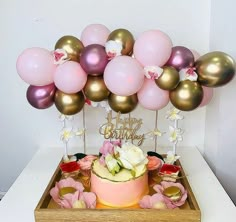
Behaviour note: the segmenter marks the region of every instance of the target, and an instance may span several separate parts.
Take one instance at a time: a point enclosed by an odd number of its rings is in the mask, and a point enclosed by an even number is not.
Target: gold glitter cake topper
[[[116,117],[112,117],[112,112],[110,111],[107,116],[107,122],[101,125],[99,129],[99,133],[104,136],[105,139],[112,139],[131,140],[133,144],[136,140],[139,147],[143,142],[145,138],[145,134],[138,133],[138,132],[141,127],[143,123],[143,120],[141,119],[134,118],[129,115],[129,117],[121,118],[121,113],[117,113]]]

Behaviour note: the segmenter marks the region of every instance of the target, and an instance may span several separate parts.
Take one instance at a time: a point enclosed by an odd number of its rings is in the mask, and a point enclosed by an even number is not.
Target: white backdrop
[[[36,110],[29,105],[25,96],[28,85],[22,81],[16,72],[15,64],[17,57],[24,49],[36,46],[52,50],[57,40],[64,35],[73,35],[80,37],[81,32],[86,25],[93,23],[100,23],[105,25],[111,30],[119,28],[125,28],[131,31],[135,37],[145,30],[152,29],[160,29],[169,35],[175,45],[183,45],[189,48],[194,49],[203,54],[209,51],[211,4],[211,0],[187,0],[175,1],[147,0],[143,1],[131,0],[110,1],[106,0],[95,1],[91,0],[84,1],[72,0],[63,1],[31,0],[0,0],[0,47],[2,54],[0,62],[1,71],[0,90],[1,99],[0,108],[0,133],[1,137],[0,144],[0,191],[7,191],[10,186],[37,150],[42,146],[48,146],[49,150],[51,146],[63,147],[58,135],[62,124],[58,120],[58,112],[55,107],[45,110]],[[197,146],[203,154],[204,152],[205,122],[206,111],[205,107],[192,112],[184,113],[185,119],[182,125],[185,130],[184,139],[180,146]],[[97,135],[97,126],[104,121],[105,112],[101,110],[96,110],[86,107],[86,120],[89,140],[88,147],[88,152],[93,153],[97,151],[103,139]],[[143,118],[146,123],[144,127],[153,129],[152,123],[156,113],[138,108],[132,115]],[[169,123],[164,118],[166,109],[159,111],[158,125],[161,130],[166,131]],[[77,151],[82,151],[82,140],[76,140],[71,142],[71,147],[75,147]],[[169,144],[165,136],[158,141],[158,146],[168,146]],[[82,126],[80,113],[76,118],[78,127]],[[216,96],[212,103],[218,102]],[[92,118],[96,113],[98,120]]]
[[[236,128],[236,103],[235,99],[236,91],[236,78],[234,78],[232,82],[228,85],[215,90],[215,98],[211,105],[206,108],[206,119],[205,142],[204,153],[205,157],[222,184],[233,200],[236,204],[236,188],[235,190],[236,178],[235,174],[236,168],[236,140],[235,136]],[[235,12],[236,2],[232,0],[223,1],[219,0],[212,1],[211,13],[210,46],[210,51],[218,50],[226,52],[235,58],[236,58],[236,48],[235,44],[236,36],[236,31],[234,22],[236,21],[236,16]]]

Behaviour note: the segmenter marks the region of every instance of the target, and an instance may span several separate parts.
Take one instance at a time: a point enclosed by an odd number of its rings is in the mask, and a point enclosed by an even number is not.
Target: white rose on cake
[[[121,146],[123,147],[116,146],[115,149],[115,155],[116,155],[118,160],[123,167],[131,171],[133,175],[133,176],[137,177],[141,175],[145,172],[148,161],[147,157],[142,150],[138,147],[130,143],[126,143]]]

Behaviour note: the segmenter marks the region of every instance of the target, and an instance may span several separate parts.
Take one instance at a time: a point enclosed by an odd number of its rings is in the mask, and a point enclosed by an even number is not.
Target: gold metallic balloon
[[[164,90],[172,90],[177,87],[178,84],[180,79],[179,77],[179,73],[178,72],[175,68],[166,66],[164,67],[163,68],[163,72],[159,78],[155,80],[156,83],[159,87],[160,88]]]
[[[68,57],[71,61],[75,61],[79,62],[81,52],[84,47],[81,41],[77,38],[73,36],[62,36],[57,42],[55,46],[55,49],[63,49],[67,52],[68,56]]]
[[[105,99],[109,96],[110,92],[107,88],[105,84],[102,76],[88,76],[88,78],[84,88],[84,93],[86,97],[90,100],[95,102],[99,102]]]
[[[217,51],[213,52],[211,52],[206,54],[202,56],[196,61],[195,65],[197,74],[198,74],[198,81],[203,85],[209,87],[216,87],[221,86],[226,84],[233,79],[235,72],[235,62],[232,57],[231,57],[227,54],[223,52]]]
[[[67,94],[59,90],[57,90],[55,94],[55,96],[54,101],[57,108],[62,114],[67,115],[73,115],[81,111],[84,105],[85,101],[82,91],[79,92],[74,94]]]
[[[181,81],[177,87],[172,91],[170,91],[170,100],[173,105],[178,109],[184,111],[190,111],[198,107],[200,104],[203,98],[203,90],[201,86],[198,82],[194,82],[189,80],[183,80],[185,81]]]
[[[112,93],[111,93],[108,98],[108,102],[112,110],[113,110],[117,112],[124,113],[128,113],[135,109],[138,103],[137,93],[130,96],[119,96]]]
[[[133,35],[128,30],[124,29],[117,29],[113,31],[112,31],[108,37],[107,41],[112,40],[123,43],[122,44],[123,48],[121,52],[122,55],[132,55],[133,51],[134,39]]]

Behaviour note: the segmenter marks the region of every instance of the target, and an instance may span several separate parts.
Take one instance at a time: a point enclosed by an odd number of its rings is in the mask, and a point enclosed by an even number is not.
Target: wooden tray
[[[125,208],[117,209],[113,209],[105,207],[104,208],[100,206],[99,209],[62,209],[58,207],[52,199],[49,193],[51,189],[55,186],[55,183],[61,179],[61,172],[59,166],[58,166],[48,185],[35,210],[35,222],[73,222],[77,221],[86,222],[112,222],[110,221],[119,222],[123,221],[128,222],[199,222],[201,218],[200,210],[182,167],[181,166],[180,178],[181,176],[180,182],[185,188],[188,192],[188,197],[186,203],[179,209],[158,210],[152,209],[139,209],[136,207]],[[181,165],[179,161],[177,161],[177,165]]]

